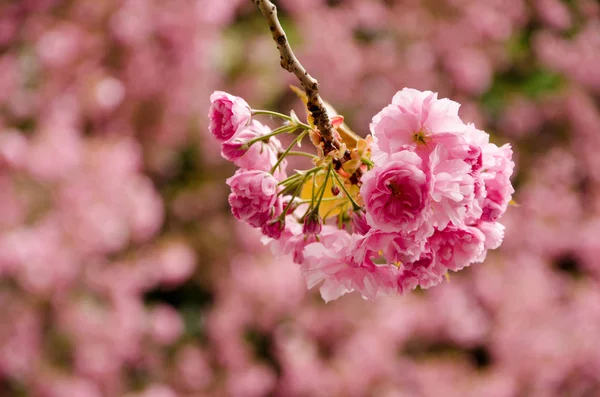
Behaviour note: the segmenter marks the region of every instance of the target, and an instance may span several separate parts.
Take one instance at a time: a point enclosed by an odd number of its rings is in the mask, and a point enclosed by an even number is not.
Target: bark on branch
[[[251,0],[260,10],[262,14],[267,20],[273,38],[276,43],[280,53],[281,65],[284,69],[292,73],[298,78],[306,93],[308,99],[307,106],[321,135],[324,145],[323,150],[325,155],[326,154],[341,147],[340,142],[336,139],[333,128],[323,101],[320,96],[318,81],[310,75],[295,56],[290,46],[286,35],[278,19],[276,6],[270,0]]]

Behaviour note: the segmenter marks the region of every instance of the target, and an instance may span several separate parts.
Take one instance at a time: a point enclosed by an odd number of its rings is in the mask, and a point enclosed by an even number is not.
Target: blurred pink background
[[[307,291],[292,261],[274,261],[255,233],[237,222],[229,213],[225,180],[234,169],[223,161],[207,130],[208,95],[217,88],[245,98],[255,108],[302,111],[288,84],[297,82],[279,66],[279,56],[263,19],[249,0],[3,0],[0,4],[0,397],[374,396],[600,397],[600,96],[600,2],[590,0],[279,0],[280,16],[300,60],[320,82],[324,98],[338,109],[356,132],[367,135],[369,121],[403,86],[431,90],[462,103],[461,116],[489,132],[496,144],[511,142],[516,153],[515,202],[503,219],[507,232],[504,245],[483,263],[465,270],[437,288],[370,302],[352,294],[325,305],[315,291]]]

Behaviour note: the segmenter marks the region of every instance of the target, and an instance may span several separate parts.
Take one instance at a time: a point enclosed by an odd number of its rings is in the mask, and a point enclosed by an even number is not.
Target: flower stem
[[[297,143],[301,141],[308,132],[308,130],[305,130],[293,140],[289,147],[284,151],[284,153],[279,156],[279,158],[273,167],[271,168],[270,173],[273,174],[279,165],[291,150]]]
[[[361,208],[355,201],[346,188],[344,184],[340,179],[336,172],[333,172],[334,177],[335,177],[339,184],[342,188],[349,200],[352,204],[354,212],[355,211],[362,209]]]
[[[292,155],[308,157],[311,158],[316,159],[320,158],[318,156],[305,152],[295,151],[291,151],[287,153],[289,154],[287,155]]]
[[[325,178],[320,194],[319,198],[314,209],[317,213],[318,212],[320,204],[323,199],[330,173],[332,172],[331,168],[331,164],[330,162],[326,173]]]
[[[253,144],[259,141],[263,141],[273,136],[279,135],[279,134],[287,132],[292,132],[298,128],[296,125],[284,125],[272,131],[271,133],[260,136],[252,139],[245,143],[245,144],[241,146],[246,150]]]
[[[309,176],[315,172],[320,168],[317,167],[310,170],[304,175],[303,174],[303,179],[296,189],[288,205],[285,209],[280,216],[283,220],[287,214],[294,200],[298,195],[301,191],[302,188]],[[294,176],[299,176],[299,174],[295,174]]]
[[[298,126],[303,128],[304,129],[312,129],[312,127],[307,124],[300,122],[296,119],[295,119],[290,116],[280,113],[272,111],[266,110],[252,110],[252,115],[269,115],[275,117],[281,118],[286,120],[293,124],[298,125]]]

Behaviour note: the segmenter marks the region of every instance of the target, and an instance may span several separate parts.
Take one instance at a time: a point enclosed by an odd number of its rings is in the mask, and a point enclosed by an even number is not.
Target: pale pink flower
[[[155,273],[156,281],[165,286],[175,286],[180,284],[187,280],[193,273],[197,265],[197,260],[195,252],[186,243],[179,241],[171,241],[156,250],[152,257],[156,259],[156,262],[152,261],[153,270]]]
[[[153,339],[160,345],[169,345],[176,341],[181,335],[184,329],[184,325],[182,320],[177,311],[169,305],[162,304],[157,306],[150,312],[150,332]]]
[[[475,227],[479,229],[483,233],[485,237],[484,245],[485,249],[496,249],[501,245],[504,238],[505,230],[505,226],[497,222],[490,222],[480,221]]]
[[[23,167],[26,163],[27,159],[28,143],[27,139],[17,130],[0,130],[0,167],[19,168]]]
[[[435,260],[435,254],[428,249],[426,249],[417,260],[410,262],[401,265],[397,280],[399,294],[415,289],[417,286],[426,289],[436,285],[442,282],[444,274],[447,272],[447,269]]]
[[[472,204],[474,199],[474,179],[470,176],[473,166],[460,159],[453,159],[449,158],[449,153],[442,145],[438,145],[434,151],[430,155],[431,179],[432,190],[431,193],[431,217],[429,221],[435,226],[442,230],[450,223],[459,226],[463,225],[467,211]]]
[[[323,237],[321,242],[309,244],[304,249],[304,260],[302,264],[302,272],[306,280],[309,289],[323,282],[319,290],[323,299],[327,301],[336,299],[349,292],[356,291],[368,299],[374,299],[379,296],[386,296],[396,292],[395,278],[398,268],[386,264],[377,265],[369,259],[355,254],[364,239],[361,235],[349,235],[345,230],[336,230]]]
[[[450,270],[458,271],[474,262],[481,262],[485,257],[484,245],[485,235],[478,229],[474,227],[454,228],[456,227],[448,227],[442,231],[436,231],[429,241],[431,248],[435,255],[435,260]]]
[[[379,149],[385,153],[392,154],[404,148],[415,148],[419,146],[427,146],[437,134],[454,133],[459,133],[464,130],[464,124],[458,116],[459,104],[448,99],[438,99],[437,94],[430,91],[422,91],[406,88],[394,95],[392,103],[386,107],[373,118],[370,128]]]
[[[354,253],[354,257],[360,257],[359,261],[363,263],[370,263],[374,265],[376,261],[383,261],[390,265],[399,265],[417,260],[424,249],[427,237],[433,233],[433,228],[430,228],[430,232],[425,234],[421,233],[414,233],[410,235],[405,235],[398,233],[388,233],[379,231],[372,229],[366,234],[364,239],[360,243]]]
[[[269,243],[271,249],[274,255],[281,256],[291,254],[295,264],[302,264],[304,260],[304,246],[313,242],[314,237],[308,238],[303,233],[303,225],[295,220],[293,216],[287,216],[285,226],[279,239],[272,240],[267,238],[264,240]],[[332,226],[324,225],[324,230]]]
[[[260,141],[254,143],[248,149],[242,146],[249,141],[268,134],[272,132],[270,128],[262,124],[258,121],[252,120],[251,124],[242,129],[231,139],[223,143],[221,147],[221,153],[222,157],[232,162],[242,169],[255,170],[270,171],[277,161],[279,152],[283,152],[282,146],[279,140],[275,137],[271,137],[268,142]],[[279,165],[278,170],[282,171],[286,169],[287,165],[287,160],[283,160]],[[281,179],[281,174],[277,176]]]
[[[232,192],[229,196],[229,202],[233,215],[237,218],[246,222],[255,227],[262,227],[271,217],[274,213],[277,201],[280,205],[277,195],[278,185],[277,179],[267,172],[255,170],[239,170],[226,182],[230,187]]]
[[[423,171],[421,158],[412,151],[402,151],[389,156],[381,166],[372,169],[363,175],[360,193],[367,211],[366,217],[369,225],[380,230],[392,232],[396,231],[409,232],[413,231],[420,227],[425,220],[428,204],[429,184],[426,175]]]
[[[250,107],[244,99],[221,91],[216,91],[210,96],[211,106],[209,110],[209,117],[210,121],[209,128],[214,137],[221,141],[225,141],[230,139],[238,132],[240,128],[246,125],[249,121],[251,117],[251,111]]]
[[[485,184],[486,194],[481,206],[483,211],[482,219],[486,221],[495,221],[505,212],[514,192],[510,179],[514,169],[514,163],[512,160],[512,150],[509,144],[504,145],[500,148],[493,144],[489,144],[484,147],[483,156],[483,167],[481,176]]]

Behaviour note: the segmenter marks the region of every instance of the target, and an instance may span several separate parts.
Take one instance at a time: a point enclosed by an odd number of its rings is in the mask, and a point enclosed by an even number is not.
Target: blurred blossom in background
[[[352,294],[325,305],[315,291],[307,291],[293,262],[275,261],[259,242],[259,236],[236,221],[229,212],[225,180],[234,170],[221,159],[218,144],[208,137],[207,120],[210,93],[218,88],[243,97],[255,108],[303,111],[288,85],[295,79],[279,67],[278,54],[263,18],[248,0],[5,0],[0,3],[0,397],[375,396],[600,397],[600,71],[600,3],[594,0],[278,0],[282,22],[301,61],[321,83],[323,97],[335,106],[358,133],[367,134],[369,120],[404,86],[428,89],[462,103],[461,117],[490,133],[495,144],[512,143],[517,158],[515,206],[502,218],[508,229],[502,249],[434,289],[370,302]]]

